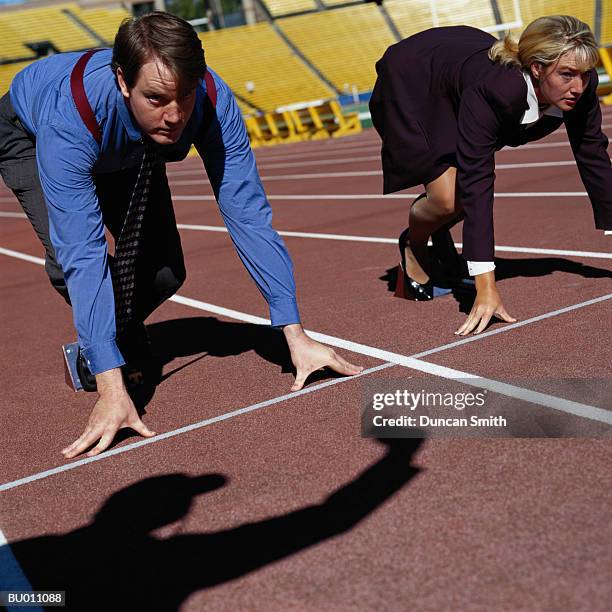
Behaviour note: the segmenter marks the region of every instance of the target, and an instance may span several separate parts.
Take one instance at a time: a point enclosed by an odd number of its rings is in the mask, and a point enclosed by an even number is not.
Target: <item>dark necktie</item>
[[[136,264],[142,232],[142,226],[148,198],[150,179],[155,159],[155,154],[151,146],[145,145],[142,162],[123,226],[115,247],[115,254],[113,264],[113,281],[115,296],[116,330],[118,334],[125,330],[133,315],[135,291]]]

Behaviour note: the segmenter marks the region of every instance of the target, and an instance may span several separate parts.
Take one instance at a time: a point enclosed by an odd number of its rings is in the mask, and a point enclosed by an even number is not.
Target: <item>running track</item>
[[[611,353],[612,239],[594,230],[590,206],[562,130],[535,145],[498,153],[495,209],[499,286],[509,312],[520,319],[516,325],[495,324],[483,335],[461,340],[451,333],[463,322],[469,304],[450,295],[425,304],[396,300],[388,289],[388,271],[397,264],[395,238],[407,220],[407,203],[418,191],[382,198],[377,136],[371,129],[356,137],[257,150],[258,165],[274,210],[274,225],[284,236],[295,266],[304,327],[367,369],[353,380],[320,375],[299,393],[287,393],[293,379],[280,336],[263,325],[268,309],[233,251],[199,161],[194,158],[168,168],[189,276],[178,296],[150,317],[149,328],[167,377],[151,397],[139,398],[146,423],[160,435],[148,441],[128,434],[99,458],[64,462],[59,451],[81,433],[95,397],[71,393],[64,383],[59,346],[73,337],[69,311],[50,288],[41,264],[42,251],[10,191],[0,189],[1,304],[3,320],[0,500],[0,587],[66,590],[69,609],[224,610],[608,610],[612,595]],[[396,379],[445,391],[486,390],[492,406],[530,417],[490,438],[407,440],[388,447],[359,435],[365,389],[379,379]],[[605,131],[612,134],[612,109],[604,109]]]

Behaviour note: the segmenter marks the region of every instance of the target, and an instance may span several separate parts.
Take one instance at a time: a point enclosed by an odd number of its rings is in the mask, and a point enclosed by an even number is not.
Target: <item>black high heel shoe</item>
[[[411,299],[417,301],[428,301],[433,299],[434,295],[434,287],[430,278],[426,283],[419,283],[410,277],[407,273],[405,251],[405,247],[410,246],[409,239],[409,228],[407,228],[399,235],[398,244],[401,258],[401,262],[398,267],[397,281],[395,293],[395,296],[405,299]]]

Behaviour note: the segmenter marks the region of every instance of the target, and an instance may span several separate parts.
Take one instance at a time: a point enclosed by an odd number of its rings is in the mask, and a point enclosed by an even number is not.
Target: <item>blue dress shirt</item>
[[[119,366],[125,362],[116,344],[115,308],[102,215],[95,190],[94,176],[140,165],[143,151],[141,131],[127,107],[110,67],[112,51],[104,50],[93,55],[85,69],[84,84],[88,99],[102,132],[102,145],[98,145],[79,116],[70,91],[70,74],[81,53],[63,53],[35,62],[16,75],[10,87],[11,102],[23,125],[36,138],[36,153],[40,179],[49,212],[50,236],[69,291],[79,343],[94,375]],[[238,106],[228,86],[211,70],[217,89],[216,116],[212,123],[204,122],[204,112],[207,107],[205,81],[198,88],[194,111],[178,143],[161,147],[161,156],[166,161],[184,160],[193,142],[202,158],[228,231],[240,258],[268,303],[273,326],[299,323],[292,263],[282,240],[271,226],[272,212],[263,188]]]

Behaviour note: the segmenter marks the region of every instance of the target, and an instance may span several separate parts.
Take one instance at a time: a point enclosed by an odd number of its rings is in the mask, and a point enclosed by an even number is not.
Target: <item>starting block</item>
[[[62,350],[64,361],[65,379],[67,384],[73,391],[77,392],[83,389],[77,369],[78,343],[74,342],[66,345],[62,345]]]

